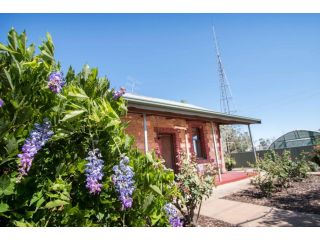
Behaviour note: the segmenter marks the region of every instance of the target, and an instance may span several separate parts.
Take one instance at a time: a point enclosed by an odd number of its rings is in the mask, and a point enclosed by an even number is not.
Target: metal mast
[[[218,43],[216,35],[214,26],[212,26],[214,40],[217,57],[218,63],[219,85],[220,83],[220,105],[221,111],[225,113],[230,114],[234,113],[235,111],[232,98],[232,95],[229,84],[221,59],[220,51],[219,50]]]

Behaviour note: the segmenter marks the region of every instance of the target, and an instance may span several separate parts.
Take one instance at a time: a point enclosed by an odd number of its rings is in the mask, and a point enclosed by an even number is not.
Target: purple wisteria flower
[[[126,89],[121,87],[120,90],[116,91],[113,95],[113,99],[116,100],[120,98],[124,93],[125,95]]]
[[[119,200],[121,201],[123,210],[124,209],[131,208],[133,202],[132,195],[135,188],[134,186],[134,182],[133,177],[134,177],[134,173],[132,169],[128,164],[130,160],[127,156],[123,155],[121,155],[121,159],[119,165],[114,166],[113,168],[114,174],[112,175],[112,179],[116,189],[119,194]]]
[[[85,159],[89,161],[86,165],[86,170],[85,170],[87,178],[86,179],[86,186],[91,194],[96,194],[100,193],[102,188],[102,184],[100,182],[104,176],[103,171],[103,167],[104,161],[100,158],[102,158],[102,156],[99,149],[94,149],[93,151],[89,151],[88,155],[89,156]]]
[[[4,102],[0,97],[0,108],[3,107],[4,103]]]
[[[180,219],[177,214],[177,211],[174,206],[170,203],[169,203],[164,206],[164,210],[165,210],[167,215],[169,219],[170,225],[173,227],[182,227],[183,225],[182,221]]]
[[[51,72],[48,78],[48,85],[49,89],[55,93],[60,93],[62,89],[65,84],[65,80],[63,76],[63,73],[58,71],[53,71],[55,72]]]
[[[44,119],[44,123],[40,124],[36,123],[35,128],[31,131],[29,136],[22,147],[22,154],[17,154],[20,159],[19,171],[21,175],[22,176],[23,176],[27,175],[28,171],[29,171],[35,156],[37,153],[46,143],[51,137],[54,133],[54,132],[50,130],[51,126],[51,124],[48,119]]]

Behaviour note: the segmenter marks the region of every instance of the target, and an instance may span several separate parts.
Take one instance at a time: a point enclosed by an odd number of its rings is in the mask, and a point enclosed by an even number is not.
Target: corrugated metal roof
[[[261,123],[261,120],[259,119],[252,118],[234,115],[225,114],[201,107],[186,103],[184,103],[168,100],[150,97],[143,96],[129,93],[125,93],[124,97],[128,102],[129,107],[138,109],[171,113],[183,115],[199,117],[211,119],[219,119],[227,123],[234,124],[250,124]]]

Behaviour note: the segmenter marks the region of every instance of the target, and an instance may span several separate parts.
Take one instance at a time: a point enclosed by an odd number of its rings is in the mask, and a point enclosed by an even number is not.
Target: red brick
[[[215,153],[212,134],[211,123],[202,121],[190,121],[186,119],[180,118],[168,118],[161,116],[151,115],[147,115],[148,144],[149,151],[155,150],[159,149],[159,144],[157,140],[157,133],[162,132],[166,132],[174,134],[176,154],[178,151],[182,151],[186,152],[185,130],[174,128],[177,127],[187,128],[187,144],[189,149],[189,153],[194,153],[193,148],[191,142],[191,130],[192,126],[200,127],[202,129],[204,142],[204,148],[206,153],[207,159],[199,160],[199,164],[205,164],[211,162],[217,163]],[[123,121],[128,123],[128,126],[126,130],[126,133],[134,137],[137,148],[144,152],[145,147],[144,144],[144,135],[143,116],[142,114],[132,113],[129,112],[125,118],[123,118]],[[222,161],[222,165],[223,171],[225,170],[221,140],[219,127],[218,124],[214,123],[214,130],[217,144],[218,156]]]

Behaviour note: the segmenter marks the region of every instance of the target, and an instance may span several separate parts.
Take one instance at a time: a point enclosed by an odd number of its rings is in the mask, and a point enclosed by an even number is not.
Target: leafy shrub
[[[175,205],[181,213],[183,217],[183,221],[186,226],[194,226],[194,220],[195,210],[197,207],[201,207],[202,200],[206,197],[208,197],[212,194],[213,188],[215,185],[215,179],[216,171],[212,165],[208,164],[205,168],[203,172],[199,171],[198,165],[194,156],[190,159],[189,161],[184,153],[180,153],[179,158],[179,172],[176,176],[176,180],[178,188],[182,197],[176,198]]]
[[[236,166],[236,162],[235,159],[230,156],[226,156],[225,159],[225,165],[228,171],[230,171]]]
[[[267,197],[271,196],[271,194],[275,189],[275,185],[274,185],[272,177],[269,175],[264,175],[260,173],[256,176],[256,177],[251,180],[251,183],[257,188],[258,188],[263,196],[267,196]]]
[[[8,35],[8,45],[0,44],[0,95],[1,99],[0,118],[0,226],[169,226],[169,221],[163,207],[178,194],[174,182],[174,173],[163,166],[162,162],[152,154],[143,155],[133,147],[133,139],[124,133],[125,125],[121,121],[120,117],[125,115],[127,110],[125,101],[121,96],[124,91],[116,92],[111,88],[107,78],[98,76],[98,68],[91,69],[86,65],[78,75],[70,67],[63,82],[59,63],[54,60],[54,47],[50,34],[39,47],[40,53],[35,55],[35,47],[32,43],[28,47],[26,33],[18,34],[13,28]],[[114,172],[113,167],[119,164],[123,154],[129,159],[128,164],[133,173],[134,191],[124,196],[132,199],[132,207],[124,209],[117,190],[111,176]],[[42,124],[46,117],[50,123],[50,130],[55,133],[43,143],[41,131],[31,133],[35,123]],[[32,166],[26,170],[26,175],[17,169],[24,166],[21,159],[17,157],[25,143],[24,154],[34,154],[21,156]],[[91,158],[100,158],[99,164],[89,167],[88,163],[93,164],[96,160]],[[96,156],[87,153],[99,148]],[[100,175],[94,175],[98,169]]]
[[[315,147],[314,145],[312,151],[308,152],[303,152],[301,153],[300,158],[307,162],[309,166],[310,170],[310,171],[314,172],[319,171],[320,165],[320,143],[318,139],[316,142],[316,143]]]
[[[318,172],[320,168],[320,167],[317,163],[310,161],[308,162],[309,166],[311,172]]]
[[[315,146],[314,145],[313,151],[311,155],[311,161],[316,162],[314,163],[318,164],[319,167],[320,165],[320,144],[319,144]]]
[[[307,177],[307,173],[311,170],[309,162],[302,159],[300,160],[294,161],[294,163],[289,175],[291,179],[291,180],[296,181],[300,181]]]
[[[320,165],[320,144],[318,144],[314,146],[312,151],[307,153],[304,153],[303,156],[305,159],[318,165],[319,167]]]
[[[272,192],[286,188],[290,187],[291,183],[294,181],[299,181],[307,177],[307,172],[310,170],[308,162],[303,159],[296,161],[292,160],[289,151],[284,151],[281,155],[277,154],[273,151],[270,151],[265,154],[263,159],[258,159],[256,164],[252,165],[254,167],[258,170],[259,174],[253,179],[252,184],[256,186],[260,190],[262,194],[266,196],[270,196]]]

